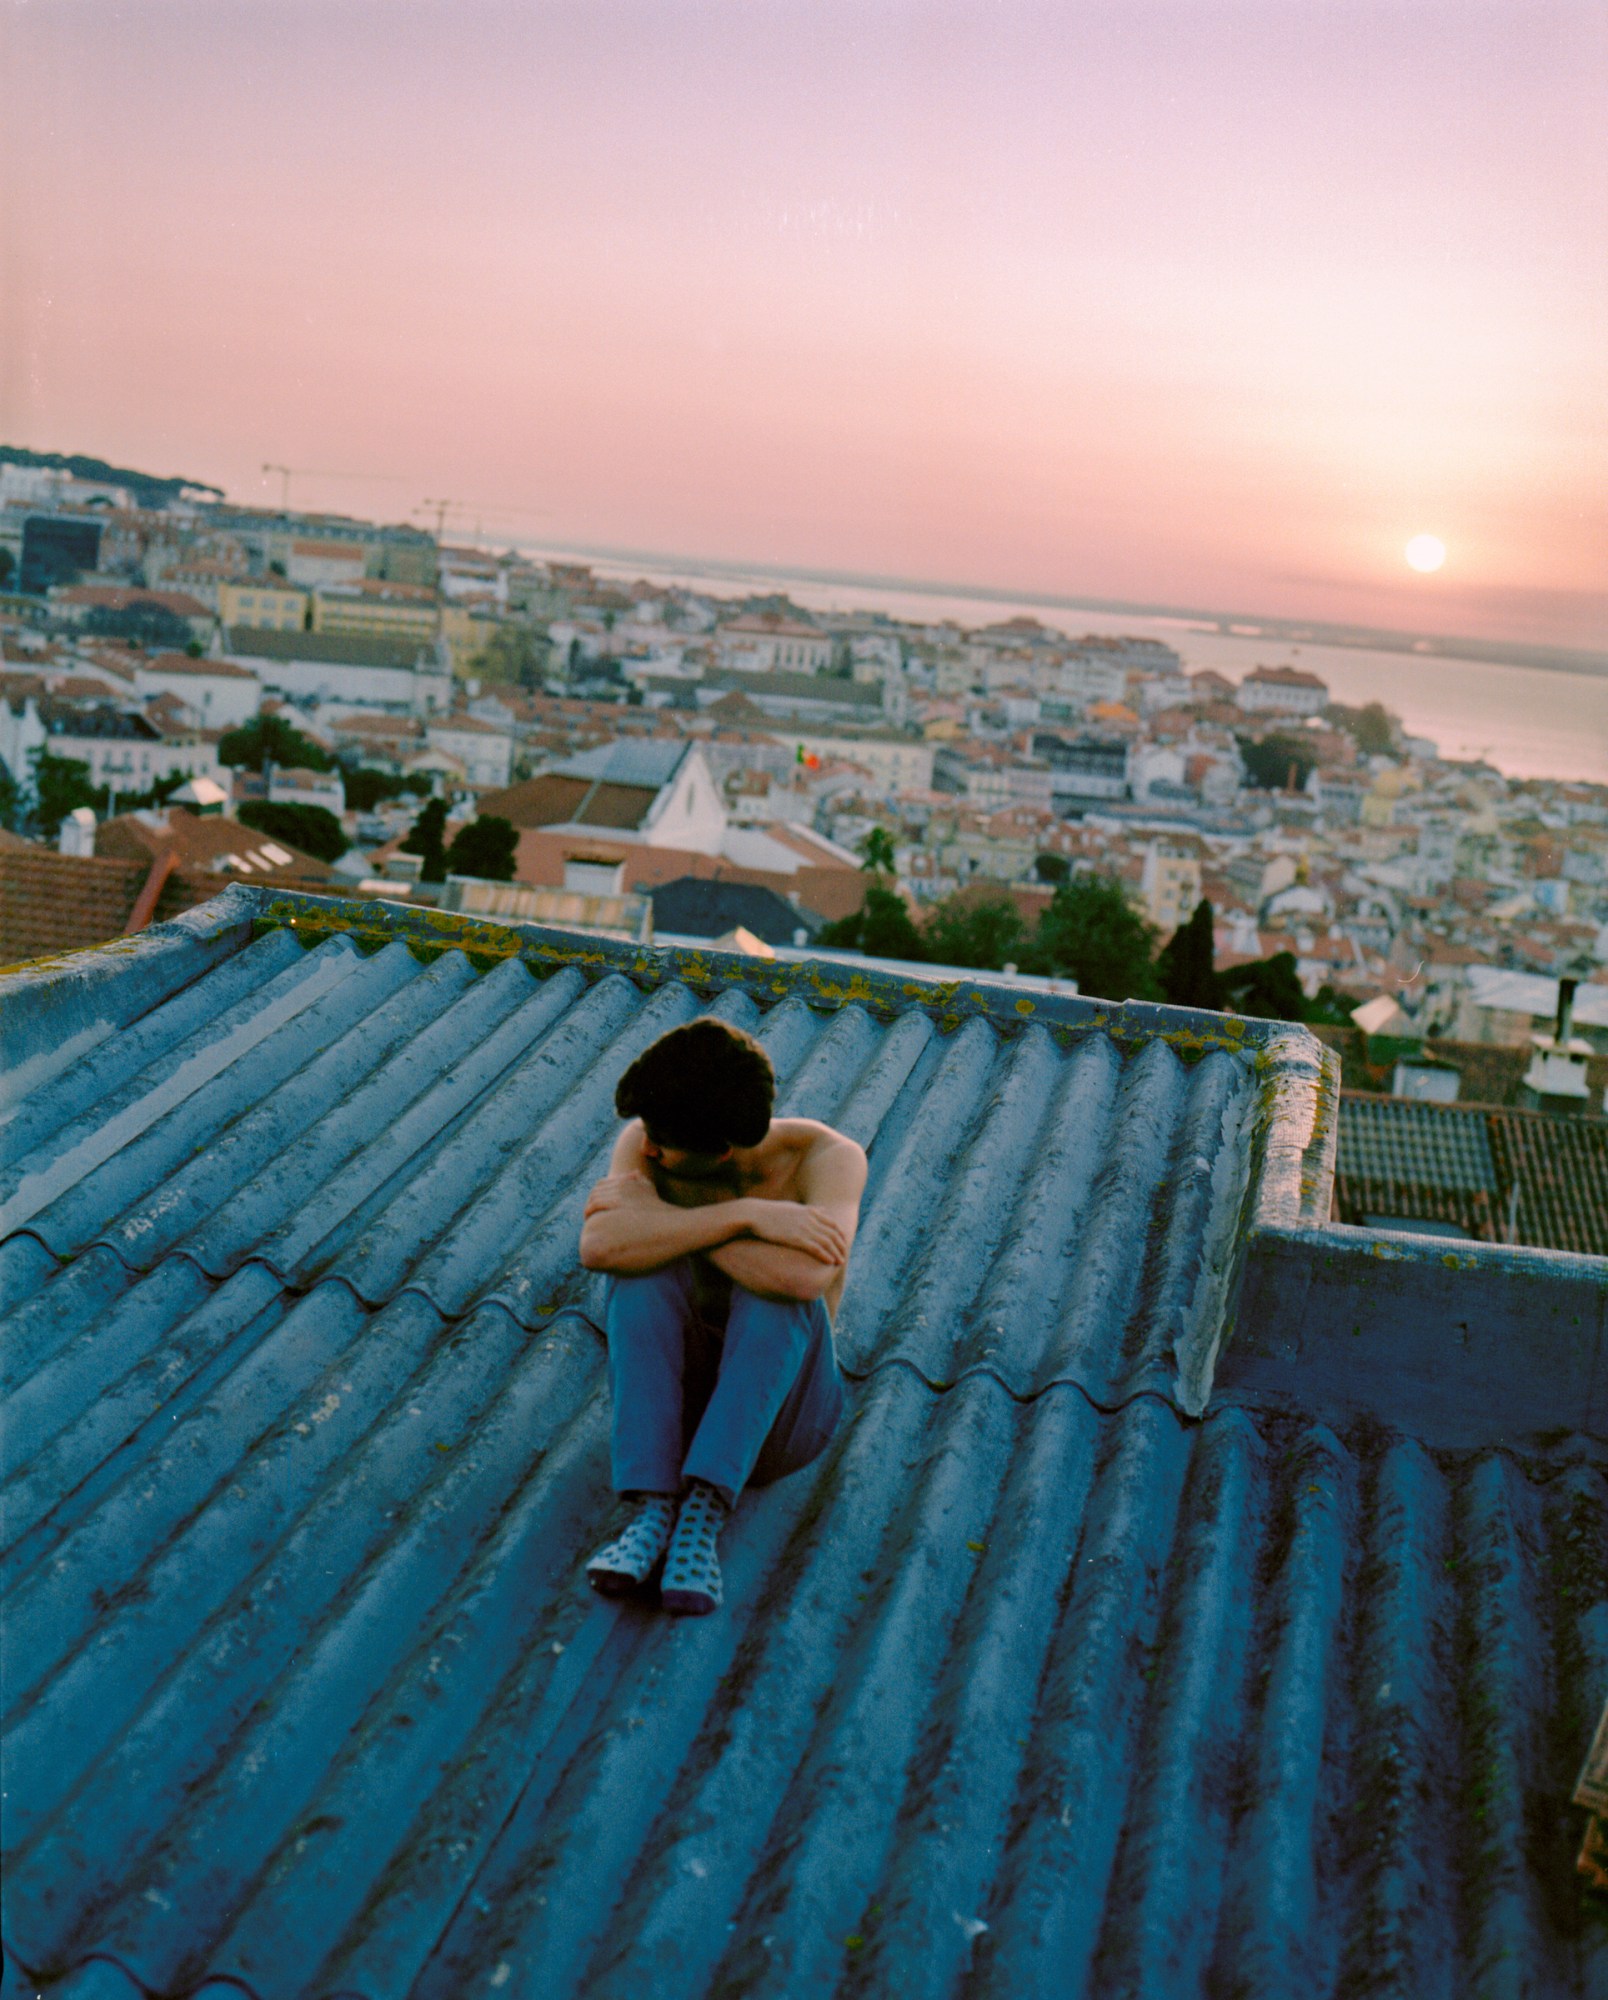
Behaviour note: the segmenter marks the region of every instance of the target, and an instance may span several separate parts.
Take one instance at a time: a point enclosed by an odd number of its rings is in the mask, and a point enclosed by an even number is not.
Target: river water
[[[1162,639],[1179,653],[1187,670],[1212,668],[1237,680],[1255,666],[1297,666],[1321,676],[1335,700],[1352,706],[1378,700],[1400,716],[1409,733],[1431,739],[1445,758],[1483,759],[1510,776],[1582,779],[1608,785],[1608,677],[1453,658],[1278,641],[1204,629],[1184,619],[1072,610],[1033,601],[979,598],[932,589],[898,589],[857,582],[806,581],[756,570],[730,574],[679,572],[627,560],[587,556],[597,573],[679,584],[712,596],[739,596],[748,591],[786,593],[799,605],[818,611],[874,611],[917,622],[953,621],[975,628],[1020,614],[1072,635],[1129,633]]]

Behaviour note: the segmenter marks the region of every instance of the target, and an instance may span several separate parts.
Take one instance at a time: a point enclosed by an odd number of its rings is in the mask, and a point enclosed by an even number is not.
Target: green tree
[[[498,625],[469,664],[467,671],[488,685],[515,686],[529,691],[540,687],[547,662],[549,646],[532,626],[516,620],[508,620]]]
[[[279,767],[327,771],[334,768],[333,761],[320,745],[300,732],[279,714],[259,714],[238,728],[224,734],[218,745],[219,761],[231,767],[261,771],[267,761]]]
[[[1315,751],[1310,743],[1292,735],[1276,732],[1258,740],[1242,737],[1237,739],[1240,756],[1249,782],[1255,788],[1281,790],[1293,783],[1296,790],[1302,788],[1317,760]]]
[[[1199,900],[1190,918],[1177,929],[1158,957],[1156,968],[1164,998],[1172,1004],[1215,1010],[1221,1007],[1221,988],[1214,967],[1214,913],[1209,899]]]
[[[1299,981],[1295,956],[1287,951],[1234,967],[1220,976],[1224,1010],[1252,1017],[1302,1023],[1307,1017],[1307,1003]]]
[[[935,963],[999,971],[1008,963],[1020,965],[1026,957],[1032,940],[1015,904],[1004,894],[975,900],[954,896],[939,904],[928,920],[923,933],[927,953]]]
[[[317,859],[332,863],[345,853],[349,845],[337,817],[326,808],[304,804],[249,800],[238,807],[236,816],[241,824],[277,840],[284,841]]]
[[[37,751],[32,754],[35,801],[32,818],[39,831],[49,838],[55,838],[64,816],[81,807],[103,810],[106,794],[91,783],[89,765],[83,761],[55,756],[48,751]]]
[[[896,856],[892,837],[888,830],[880,826],[873,826],[860,843],[859,852],[863,867],[869,871],[891,875],[896,871]]]
[[[1349,995],[1326,982],[1320,986],[1315,996],[1306,1003],[1306,1023],[1349,1027],[1354,1025],[1352,1018],[1353,1011],[1360,1002],[1360,996]]]
[[[1343,704],[1332,704],[1327,712],[1329,721],[1352,736],[1360,753],[1365,756],[1391,754],[1396,744],[1399,721],[1382,703],[1376,701],[1360,707],[1349,707]]]
[[[0,589],[8,588],[15,566],[15,560],[9,547],[0,547]]]
[[[23,815],[20,790],[5,763],[0,759],[0,830],[18,832]]]
[[[1040,883],[1057,884],[1066,881],[1070,874],[1070,864],[1065,856],[1046,852],[1036,855],[1034,866],[1035,873]]]
[[[343,769],[344,790],[348,809],[366,814],[384,800],[400,795],[403,789],[403,780],[393,774],[373,767],[357,766]]]
[[[447,809],[445,801],[439,798],[432,798],[426,804],[409,833],[400,844],[401,851],[421,856],[423,860],[422,879],[427,882],[443,882],[447,876],[444,837]]]
[[[1080,992],[1113,1000],[1158,998],[1160,987],[1152,961],[1155,933],[1132,903],[1119,878],[1082,871],[1058,886],[1051,903],[1040,917],[1033,958],[1044,970],[1077,979]]]
[[[921,961],[927,956],[921,933],[917,930],[902,898],[874,877],[868,878],[861,910],[824,926],[815,940],[825,946],[862,951],[869,956]]]
[[[459,831],[445,853],[448,873],[496,881],[511,881],[514,875],[519,836],[518,829],[505,818],[490,815],[477,818]]]

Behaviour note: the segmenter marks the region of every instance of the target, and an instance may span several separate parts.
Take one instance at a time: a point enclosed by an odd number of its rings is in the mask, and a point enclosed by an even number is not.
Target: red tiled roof
[[[137,662],[137,671],[200,677],[258,679],[257,674],[222,658],[194,658],[182,653],[167,651]]]
[[[241,880],[320,885],[332,879],[330,866],[294,848],[288,841],[257,831],[221,815],[200,816],[172,806],[155,826],[134,813],[108,820],[96,831],[96,853],[122,859],[143,858],[146,863],[171,846],[181,867],[198,876],[213,878],[213,893],[232,872]],[[239,870],[214,870],[214,865],[232,854],[252,864]],[[263,855],[267,844],[290,856],[289,863],[280,864]]]
[[[1287,667],[1268,668],[1256,667],[1246,677],[1247,681],[1281,686],[1314,688],[1326,691],[1326,684],[1318,677],[1303,670]]]
[[[1377,1216],[1446,1224],[1474,1238],[1601,1256],[1608,1255],[1608,1120],[1458,1103],[1432,1104],[1365,1093],[1344,1092],[1335,1187],[1338,1220],[1355,1223]],[[1348,1148],[1348,1106],[1355,1115],[1365,1112],[1376,1135],[1393,1129],[1393,1143],[1382,1152],[1377,1140]],[[1456,1171],[1457,1166],[1477,1161],[1481,1170]]]
[[[205,606],[186,593],[113,586],[75,585],[57,588],[53,593],[53,602],[118,610],[141,604],[157,604],[184,619],[211,618],[211,614]]]
[[[625,785],[583,777],[547,773],[481,796],[478,807],[483,815],[503,817],[519,828],[533,829],[562,824],[577,824],[622,830],[639,829],[659,792],[655,787]]]
[[[0,846],[0,967],[101,944],[122,935],[152,869],[150,856],[123,859],[69,856],[7,836]],[[158,921],[211,896],[218,888],[177,874],[168,878],[156,907]]]

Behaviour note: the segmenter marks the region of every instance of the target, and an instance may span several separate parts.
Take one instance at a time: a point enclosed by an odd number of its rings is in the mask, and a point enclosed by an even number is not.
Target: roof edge
[[[1217,1366],[1211,1403],[1290,1410],[1341,1427],[1364,1416],[1442,1448],[1472,1448],[1529,1443],[1544,1433],[1576,1432],[1608,1444],[1608,1257],[1350,1227],[1298,1225],[1253,1228],[1245,1245],[1243,1280]]]
[[[260,893],[234,885],[218,896],[166,922],[89,949],[50,956],[0,971],[0,1115],[108,1037],[184,988],[250,941]]]
[[[643,946],[508,919],[488,920],[411,904],[237,885],[232,892],[255,900],[253,930],[291,926],[308,942],[341,931],[366,948],[399,940],[427,955],[456,949],[488,965],[516,955],[538,973],[574,965],[589,981],[616,973],[649,990],[676,981],[703,995],[739,989],[766,1006],[794,997],[827,1010],[855,1004],[884,1019],[917,1007],[946,1029],[979,1017],[1012,1034],[1037,1022],[1061,1038],[1098,1031],[1125,1045],[1164,1040],[1186,1061],[1219,1049],[1260,1060],[1269,1051],[1282,1068],[1300,1069],[1296,1045],[1311,1044],[1304,1063],[1314,1074],[1321,1065],[1321,1045],[1302,1027],[1141,1001],[1111,1002],[1074,995],[1027,995],[980,978],[933,980],[821,959],[770,961],[712,949]],[[1302,1127],[1302,1145],[1312,1140],[1311,1121]],[[1283,1099],[1270,1108],[1284,1115]]]

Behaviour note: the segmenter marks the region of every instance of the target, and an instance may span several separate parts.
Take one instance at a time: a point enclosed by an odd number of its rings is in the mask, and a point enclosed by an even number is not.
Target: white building
[[[504,787],[510,782],[515,742],[509,730],[472,715],[458,714],[433,718],[426,724],[426,738],[431,746],[457,759],[463,769],[466,783],[477,788]]]
[[[123,793],[148,791],[158,780],[177,775],[208,778],[226,786],[230,775],[218,761],[214,747],[189,736],[164,736],[147,717],[126,712],[102,711],[98,714],[65,719],[48,732],[48,750],[52,756],[81,762],[88,767],[90,784]]]
[[[362,543],[337,540],[294,539],[290,543],[285,562],[285,573],[289,582],[308,587],[361,581],[367,573],[367,549]]]
[[[772,725],[766,732],[797,760],[800,751],[823,762],[835,760],[856,764],[870,772],[881,790],[889,794],[931,790],[935,748],[932,743],[895,737],[846,737],[800,732]]]
[[[861,634],[850,640],[848,649],[853,679],[862,682],[884,682],[898,679],[903,670],[903,647],[897,634]]]
[[[443,641],[418,645],[383,639],[323,633],[260,630],[235,627],[222,631],[215,656],[256,673],[265,692],[292,701],[317,702],[337,711],[372,709],[390,713],[422,716],[449,710],[453,694],[450,655]]]
[[[722,624],[717,635],[722,662],[741,671],[817,673],[831,664],[833,642],[830,636],[810,625],[774,614],[743,614]]]
[[[1330,699],[1328,687],[1319,677],[1301,670],[1287,667],[1273,668],[1258,667],[1245,677],[1236,691],[1236,702],[1242,710],[1302,717],[1320,714],[1328,707]]]
[[[255,671],[222,658],[196,659],[181,653],[170,652],[136,659],[134,669],[135,693],[142,698],[170,693],[190,710],[201,727],[227,729],[238,727],[258,714],[263,687]]]
[[[1097,702],[1113,702],[1125,699],[1127,691],[1127,668],[1121,660],[1105,655],[1074,654],[1069,656],[1044,658],[1033,662],[1031,668],[1032,684],[1041,696],[1069,701],[1085,707]]]

